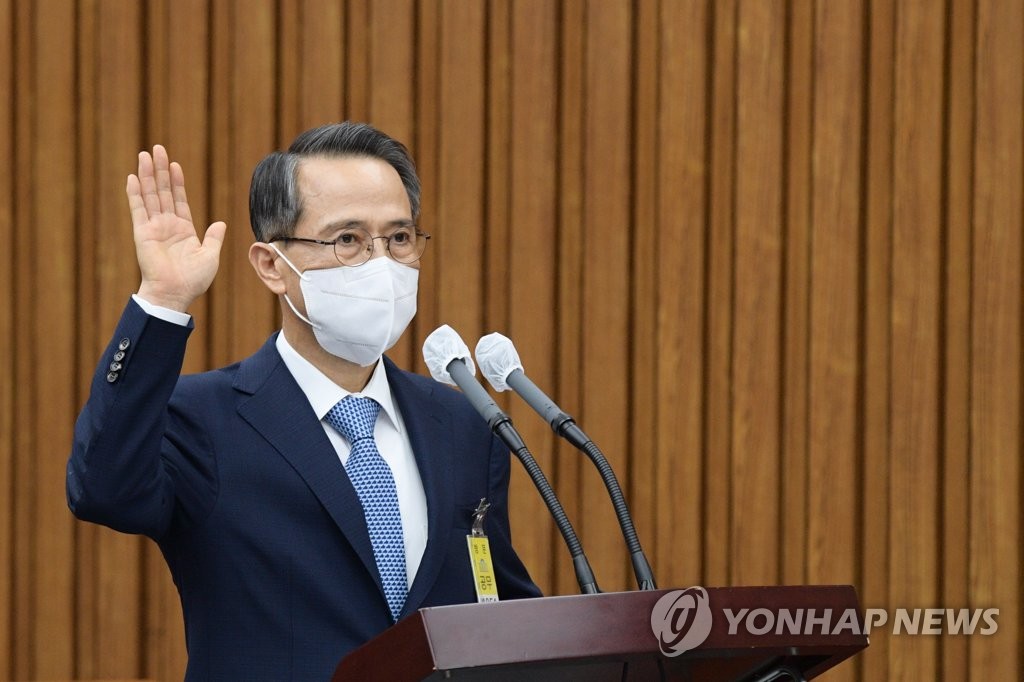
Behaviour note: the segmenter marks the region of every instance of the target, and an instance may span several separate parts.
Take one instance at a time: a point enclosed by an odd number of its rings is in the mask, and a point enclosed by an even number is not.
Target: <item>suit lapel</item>
[[[424,600],[435,582],[448,547],[453,520],[454,509],[452,490],[450,456],[444,444],[450,442],[451,422],[450,415],[431,396],[432,388],[425,389],[415,384],[386,357],[385,366],[390,387],[407,430],[424,488],[428,513],[428,537],[423,556],[403,610],[403,616],[414,612]]]
[[[234,387],[252,397],[239,403],[238,413],[285,458],[306,483],[347,539],[383,594],[383,590],[366,526],[363,510],[357,494],[306,397],[281,359],[274,343],[276,334],[254,355],[242,362]]]

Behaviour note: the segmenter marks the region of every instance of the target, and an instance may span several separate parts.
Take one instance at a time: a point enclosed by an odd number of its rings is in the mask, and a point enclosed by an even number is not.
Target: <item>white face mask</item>
[[[284,261],[299,277],[308,318],[300,313],[285,293],[285,300],[296,315],[311,326],[318,342],[327,352],[364,367],[372,365],[397,342],[415,314],[419,271],[415,268],[398,263],[387,257],[375,258],[357,267],[345,266],[300,272],[276,246],[271,244]]]

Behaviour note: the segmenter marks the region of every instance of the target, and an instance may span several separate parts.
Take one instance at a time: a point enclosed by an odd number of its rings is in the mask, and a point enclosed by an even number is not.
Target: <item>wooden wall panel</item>
[[[782,178],[784,27],[785,8],[781,2],[740,1],[738,6],[736,68],[736,115],[735,162],[737,170],[734,199],[735,237],[732,254],[733,298],[732,303],[731,454],[729,478],[732,483],[732,524],[729,547],[731,584],[773,584],[779,580],[780,374],[780,335],[782,264]]]
[[[896,604],[935,603],[939,597],[939,379],[941,219],[942,47],[944,17],[927,2],[909,2],[898,5],[895,20],[895,87],[893,160],[892,317],[892,412],[890,454],[890,554],[889,599]],[[906,680],[935,677],[938,673],[938,642],[932,638],[894,637],[890,642],[889,679]]]
[[[509,132],[507,146],[494,149],[488,164],[495,176],[503,177],[509,194],[489,194],[488,200],[497,206],[507,201],[507,226],[505,232],[485,230],[487,249],[499,256],[506,264],[488,275],[488,295],[505,299],[506,318],[497,317],[488,308],[484,333],[497,330],[513,339],[528,375],[540,388],[553,394],[556,388],[554,359],[549,351],[556,332],[556,273],[557,167],[556,7],[546,1],[522,2],[517,0],[509,6]],[[550,584],[552,544],[562,537],[532,529],[533,521],[548,514],[544,502],[517,462],[512,523],[517,542],[523,545],[524,561],[533,574]],[[551,427],[522,401],[509,399],[509,413],[541,468],[551,476],[555,456],[578,459],[579,453],[559,447]],[[555,554],[567,562],[568,550],[555,546]],[[507,167],[506,175],[496,170]]]
[[[416,116],[414,138],[408,141],[414,154],[422,184],[421,191],[421,223],[437,242],[429,246],[430,256],[421,260],[417,314],[411,325],[421,348],[422,340],[438,326],[437,265],[441,248],[438,230],[438,203],[439,125],[439,87],[440,21],[439,0],[417,2],[416,12],[415,71],[412,75],[415,79]],[[410,369],[425,374],[429,374],[418,350]]]
[[[472,347],[479,335],[497,329],[514,339],[530,376],[580,422],[610,458],[637,517],[637,527],[661,586],[839,582],[855,584],[865,606],[884,608],[1000,608],[994,636],[916,637],[875,630],[869,650],[834,679],[1018,679],[1021,674],[1021,345],[1024,206],[1024,8],[1019,0],[556,0],[150,1],[73,0],[0,4],[0,225],[11,236],[0,258],[0,356],[7,358],[0,388],[0,603],[0,679],[181,679],[186,663],[180,605],[159,551],[151,543],[71,520],[61,486],[71,429],[108,334],[138,281],[123,191],[139,150],[161,142],[184,167],[196,222],[228,221],[221,271],[209,295],[197,302],[186,372],[219,366],[250,354],[279,324],[277,304],[250,272],[247,191],[253,165],[305,128],[344,117],[370,121],[409,145],[423,181],[421,225],[435,236],[422,265],[418,319],[391,354],[399,363],[422,372],[421,340],[440,323],[452,324]],[[596,471],[514,396],[500,395],[577,526],[603,589],[628,589],[634,581],[615,517]],[[514,463],[511,521],[523,558],[546,593],[578,591],[566,551],[530,481]]]
[[[10,559],[14,553],[15,483],[14,477],[15,449],[14,433],[16,393],[13,381],[0,382],[0,497],[0,517],[3,521],[0,525],[0,604],[10,605],[0,616],[0,677],[12,676],[13,644],[15,638],[13,569],[15,564]],[[16,88],[12,68],[3,68],[0,74],[0,143],[0,232],[14,236],[15,214],[15,176],[16,170],[14,150]],[[0,356],[0,376],[13,377],[15,360],[16,319],[15,315],[16,291],[15,269],[17,240],[12,238],[9,243],[12,248],[4,249],[0,255]],[[0,64],[14,65],[16,52],[14,8],[11,2],[0,2]]]
[[[958,1],[951,2],[947,21],[948,79],[946,87],[945,125],[948,160],[944,180],[946,186],[943,209],[945,213],[944,258],[943,352],[944,393],[942,482],[944,493],[942,504],[943,577],[941,599],[943,603],[970,604],[969,578],[970,562],[962,559],[970,550],[970,478],[971,286],[972,234],[971,225],[973,202],[972,157],[974,102],[972,86],[975,9],[972,3]],[[942,643],[941,668],[950,679],[969,679],[968,638],[946,638]]]
[[[736,0],[710,3],[711,17],[710,94],[711,100],[710,123],[708,233],[705,255],[707,320],[705,360],[706,401],[703,428],[705,441],[704,494],[705,505],[703,520],[705,540],[702,544],[704,559],[703,584],[728,584],[730,580],[731,512],[734,502],[731,472],[731,402],[733,330],[732,324],[735,172],[736,97],[736,72],[734,54],[737,45],[736,26]]]
[[[483,331],[484,272],[479,256],[484,246],[483,228],[485,124],[484,116],[486,7],[481,3],[463,3],[456,0],[441,0],[439,22],[439,59],[438,154],[436,244],[438,324],[449,323],[470,345]]]
[[[861,149],[863,76],[862,37],[864,11],[858,2],[820,4],[815,17],[814,115],[813,120],[814,139],[811,172],[809,332],[807,466],[808,481],[836,481],[836,486],[811,485],[807,491],[807,581],[814,583],[858,583],[857,562],[857,506],[859,483],[858,391],[861,302],[862,228],[860,202],[862,195]],[[837,679],[854,680],[855,666],[834,673]]]
[[[893,92],[894,8],[891,2],[872,0],[868,4],[866,21],[867,46],[865,122],[866,136],[864,167],[864,251],[863,341],[859,350],[863,364],[861,388],[863,499],[859,512],[861,527],[861,596],[866,605],[888,604],[889,578],[890,471],[891,385],[891,314],[893,181]],[[872,656],[865,656],[861,662],[862,680],[885,679],[888,674],[888,638],[882,635],[873,638]]]
[[[814,51],[816,47],[814,5],[810,0],[790,4],[787,20],[787,28],[785,138],[783,144],[783,161],[786,180],[784,200],[784,246],[781,395],[782,413],[780,462],[782,469],[779,491],[781,496],[781,580],[787,584],[801,584],[807,581],[806,553],[808,530],[808,416],[810,412],[808,380],[810,281],[812,143],[815,72]]]
[[[30,224],[47,228],[27,230],[32,242],[23,245],[22,258],[31,264],[29,282],[33,304],[24,309],[20,325],[30,330],[33,343],[21,355],[23,390],[18,393],[23,413],[18,423],[32,431],[27,449],[19,449],[27,457],[19,489],[28,495],[29,525],[32,538],[29,571],[17,589],[29,591],[32,611],[29,628],[21,633],[29,639],[30,674],[43,678],[67,676],[73,673],[74,621],[69,605],[73,600],[73,527],[61,499],[65,466],[48,452],[50,440],[69,443],[74,416],[78,408],[73,382],[75,359],[75,241],[67,237],[75,233],[76,164],[73,144],[52,145],[49,140],[69,140],[75,136],[74,83],[74,5],[70,2],[47,2],[38,4],[34,18],[34,89],[33,134],[30,148],[34,161],[29,172],[32,184],[29,196]]]
[[[704,40],[712,13],[704,2],[661,3],[658,16],[657,133],[654,143],[654,189],[657,212],[648,246],[635,258],[634,277],[641,277],[644,270],[651,271],[650,295],[657,304],[655,322],[657,335],[649,356],[637,358],[637,369],[646,366],[655,373],[651,380],[640,374],[633,382],[641,390],[646,379],[654,384],[654,450],[632,448],[634,470],[643,471],[646,457],[654,460],[652,479],[636,478],[632,491],[634,504],[653,505],[652,516],[638,518],[637,529],[661,585],[698,583],[703,573],[703,556],[693,548],[712,540],[701,522],[703,509],[704,435],[701,422],[705,401],[705,246],[707,242],[708,132],[709,49]],[[685,100],[677,94],[689,93]]]
[[[30,386],[27,363],[13,362],[9,381],[14,397],[11,438],[13,459],[11,467],[10,527],[13,537],[10,569],[12,596],[9,607],[12,627],[8,633],[11,657],[9,668],[12,679],[30,679],[32,675],[32,621],[34,607],[29,579],[33,554],[31,521],[34,513],[29,503],[32,486],[26,470],[32,458],[15,453],[32,453],[30,392],[22,387]],[[33,150],[29,143],[35,130],[33,101],[36,78],[34,72],[36,58],[33,52],[34,14],[37,6],[19,3],[14,6],[14,62],[13,67],[16,98],[14,102],[13,149],[14,167],[12,197],[14,225],[25,225],[34,223],[31,203]],[[34,264],[30,267],[14,267],[12,273],[13,284],[12,311],[14,320],[12,357],[17,358],[18,352],[31,346],[33,334],[29,325],[21,322],[31,306]],[[33,250],[30,231],[17,230],[12,233],[12,251],[22,262],[31,263]]]
[[[836,480],[844,483],[837,486],[813,486],[808,489],[808,581],[844,583],[856,582],[858,460],[858,392],[862,253],[861,196],[862,65],[861,38],[863,11],[859,3],[824,3],[815,16],[815,93],[810,230],[810,267],[808,399],[812,407],[808,415],[808,478],[813,481]]]
[[[557,244],[559,256],[558,273],[558,317],[556,354],[558,397],[564,410],[578,417],[583,403],[581,375],[582,359],[579,349],[582,342],[582,275],[584,268],[584,254],[580,246],[586,235],[584,216],[584,128],[580,124],[584,113],[586,29],[585,24],[586,0],[568,0],[561,5],[559,121],[559,161],[557,185],[560,195]],[[585,464],[567,444],[561,444],[554,472],[558,493],[570,520],[576,523],[581,511],[580,478]],[[579,591],[572,567],[563,560],[554,562],[555,581],[547,589],[561,594]],[[565,557],[559,546],[553,553],[555,557]]]
[[[659,8],[656,2],[635,3],[633,79],[634,85],[632,204],[633,237],[638,245],[631,253],[629,378],[631,386],[629,453],[644,452],[649,455],[641,459],[631,456],[627,458],[629,488],[623,491],[632,502],[630,509],[635,525],[642,529],[655,529],[653,517],[657,502],[656,465],[659,457],[656,449],[657,361],[657,292],[661,269],[658,257],[648,246],[659,242],[659,236],[657,191],[658,163],[657,145],[659,137],[657,92],[660,74],[659,63]]]
[[[271,150],[278,147],[275,124],[277,107],[276,99],[278,50],[275,38],[277,23],[276,4],[270,0],[233,0],[231,22],[216,38],[227,40],[230,46],[229,65],[231,80],[225,93],[229,106],[230,131],[227,141],[227,170],[231,194],[223,208],[234,219],[228,226],[220,271],[211,293],[212,314],[216,314],[220,322],[213,330],[213,359],[222,363],[253,353],[263,344],[279,317],[277,307],[262,288],[252,286],[253,271],[247,257],[247,248],[253,239],[248,219],[248,180],[256,164]],[[223,178],[215,173],[211,181],[220,184]]]
[[[631,175],[630,140],[631,131],[632,5],[622,0],[590,2],[586,8],[585,27],[587,34],[584,74],[585,99],[582,119],[584,164],[582,230],[580,243],[568,247],[580,249],[583,257],[581,313],[584,327],[580,348],[583,364],[579,379],[583,394],[579,414],[589,436],[598,444],[628,490],[627,470],[628,424],[629,275],[631,249],[640,247],[629,228],[631,203],[629,179]],[[615,532],[617,522],[606,491],[596,471],[587,464],[580,479],[581,504],[576,524],[600,585],[606,589],[627,584],[626,561],[620,537]]]
[[[1020,3],[985,1],[977,7],[974,151],[974,205],[972,245],[970,471],[970,604],[1000,607],[999,631],[994,637],[973,639],[969,645],[971,679],[1022,677],[1020,633],[1021,564],[1021,315],[1022,257],[1024,150],[1021,103],[1024,98],[1024,53],[1020,31],[1024,23],[1024,10]]]

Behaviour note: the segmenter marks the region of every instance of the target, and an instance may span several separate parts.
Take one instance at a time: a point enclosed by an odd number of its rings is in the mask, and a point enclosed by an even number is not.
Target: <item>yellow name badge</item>
[[[496,583],[488,540],[483,530],[483,522],[487,511],[490,505],[482,498],[474,513],[471,534],[466,536],[468,545],[471,566],[478,603],[499,601]]]
[[[499,601],[496,583],[490,553],[488,540],[486,536],[478,537],[467,535],[467,539],[478,603]]]

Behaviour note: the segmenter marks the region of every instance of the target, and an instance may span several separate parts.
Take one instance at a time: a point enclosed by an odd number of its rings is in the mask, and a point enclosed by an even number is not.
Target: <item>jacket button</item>
[[[121,361],[125,358],[125,352],[120,350],[114,353],[113,357],[114,361],[120,362]]]
[[[113,383],[118,379],[119,375],[116,371],[111,371],[106,375],[106,379],[109,383]]]
[[[131,343],[129,338],[125,337],[120,340],[118,346],[119,350],[124,351],[129,347]]]
[[[112,373],[117,372],[122,369],[122,363],[116,361],[109,364],[109,369]]]

